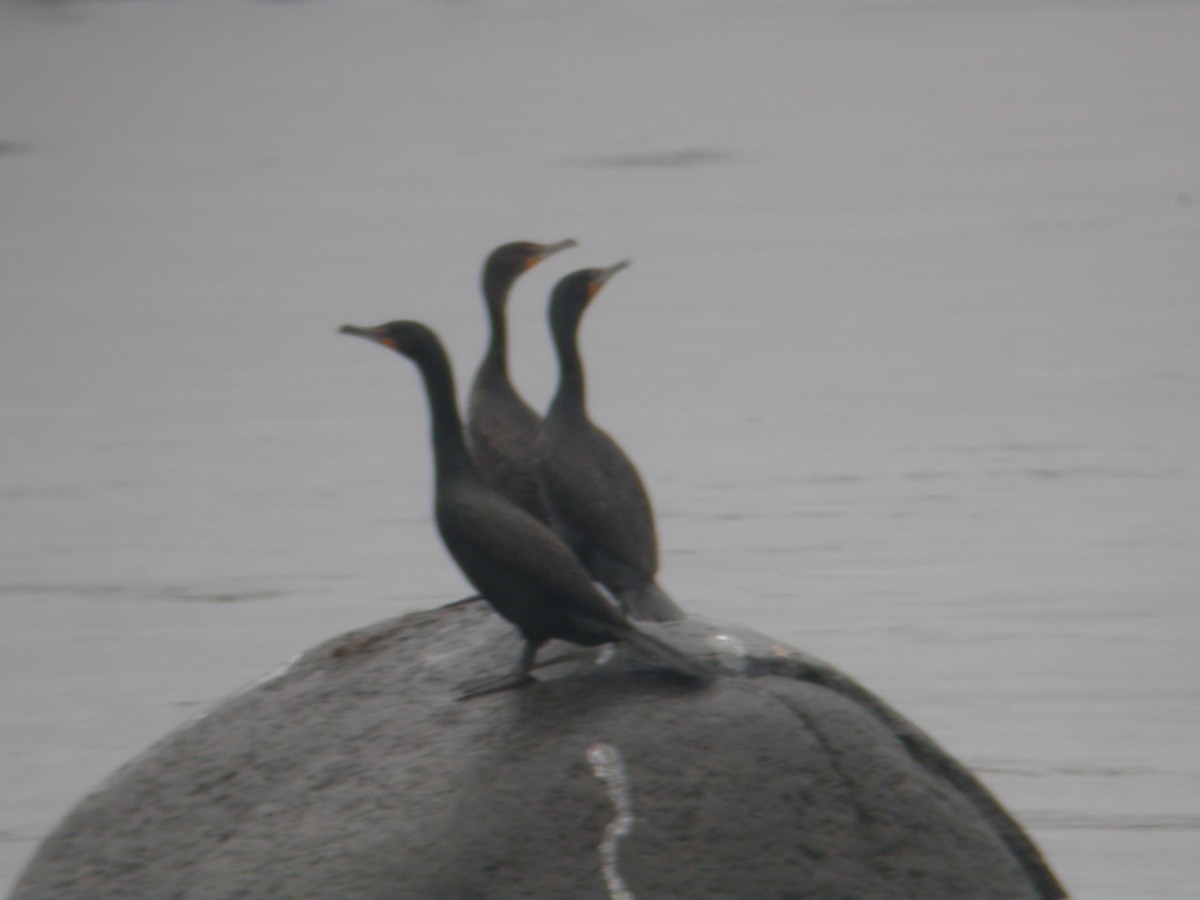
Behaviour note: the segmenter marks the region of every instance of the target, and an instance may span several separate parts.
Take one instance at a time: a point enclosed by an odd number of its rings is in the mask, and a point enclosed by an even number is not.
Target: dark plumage
[[[655,582],[658,566],[656,530],[649,497],[636,468],[616,442],[588,418],[583,366],[578,347],[578,327],[588,303],[610,277],[630,263],[624,261],[605,269],[584,269],[568,275],[555,286],[549,306],[549,322],[560,365],[560,383],[539,431],[537,475],[553,528],[577,554],[596,580],[610,589],[630,618],[657,621],[680,620],[686,615]]]
[[[534,447],[541,417],[522,399],[511,382],[507,362],[507,331],[506,308],[509,292],[519,275],[548,256],[577,244],[569,239],[555,244],[516,242],[501,245],[489,255],[482,272],[482,287],[490,323],[490,341],[473,382],[467,404],[467,435],[470,453],[483,480],[507,498],[543,521],[548,518],[536,483]]]
[[[526,643],[516,668],[511,674],[468,686],[464,698],[534,681],[530,673],[539,647],[554,637],[589,647],[621,640],[657,663],[690,678],[706,681],[712,677],[708,669],[669,645],[637,629],[601,593],[572,552],[544,524],[483,483],[468,453],[456,404],[452,371],[446,352],[436,335],[421,323],[398,321],[372,328],[343,326],[341,332],[367,338],[407,356],[417,365],[423,377],[430,409],[435,466],[435,516],[444,544],[466,577],[499,614],[518,627]]]

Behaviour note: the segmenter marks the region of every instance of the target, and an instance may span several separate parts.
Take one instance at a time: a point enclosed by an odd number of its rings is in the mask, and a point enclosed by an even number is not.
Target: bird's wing
[[[520,592],[528,602],[555,604],[590,619],[624,627],[624,620],[595,587],[587,572],[571,550],[539,520],[491,491],[478,491],[456,498],[439,516],[442,524],[458,536],[454,540],[467,555],[458,559],[469,577],[487,597],[486,580],[489,576],[503,580],[508,589]]]
[[[583,435],[558,443],[551,441],[539,464],[539,473],[554,516],[591,546],[635,570],[651,576],[657,571],[657,544],[653,514],[648,495],[635,467],[614,440],[598,427],[593,426]]]

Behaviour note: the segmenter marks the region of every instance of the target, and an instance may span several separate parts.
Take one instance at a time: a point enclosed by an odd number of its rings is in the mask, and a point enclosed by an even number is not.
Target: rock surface
[[[410,615],[321,644],[274,677],[227,701],[152,747],[79,804],[43,843],[12,898],[459,898],[1005,898],[1066,896],[1030,840],[978,782],[915,727],[830,666],[747,630],[696,620],[649,628],[682,648],[714,660],[724,672],[715,687],[699,689],[652,670],[624,650],[551,665],[538,673],[543,684],[457,703],[457,683],[510,667],[519,649],[515,632],[479,602]],[[571,648],[550,646],[543,658]]]

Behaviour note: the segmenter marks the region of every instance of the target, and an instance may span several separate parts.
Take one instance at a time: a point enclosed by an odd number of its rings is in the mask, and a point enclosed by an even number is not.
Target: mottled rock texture
[[[1024,898],[1065,896],[1033,844],[979,783],[919,730],[830,666],[743,629],[695,620],[648,628],[686,650],[713,660],[724,672],[714,687],[699,688],[644,666],[625,650],[558,663],[542,670],[538,686],[457,702],[457,683],[506,669],[518,655],[517,634],[480,602],[406,616],[319,645],[277,676],[227,701],[152,747],[83,801],[44,843],[17,887],[14,898],[497,898]],[[553,645],[542,651],[547,659],[570,647]]]

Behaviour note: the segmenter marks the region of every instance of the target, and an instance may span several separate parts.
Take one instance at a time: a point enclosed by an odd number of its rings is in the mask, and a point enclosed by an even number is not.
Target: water
[[[429,523],[429,456],[422,395],[411,366],[334,332],[340,323],[422,318],[444,333],[464,381],[482,352],[485,328],[475,280],[485,252],[503,240],[578,238],[582,245],[525,275],[512,300],[514,375],[535,406],[546,402],[554,380],[542,309],[551,284],[570,268],[634,258],[589,310],[583,333],[594,415],[638,461],[659,509],[664,585],[693,611],[750,625],[830,660],[877,691],[975,769],[1030,829],[1073,894],[1089,898],[1193,898],[1200,880],[1197,693],[1200,381],[1194,92],[1200,10],[1185,4],[1073,4],[600,2],[576,9],[531,0],[487,3],[38,3],[1,4],[0,438],[4,508],[0,579],[0,884],[11,882],[39,840],[84,792],[163,733],[323,637],[466,593]]]

